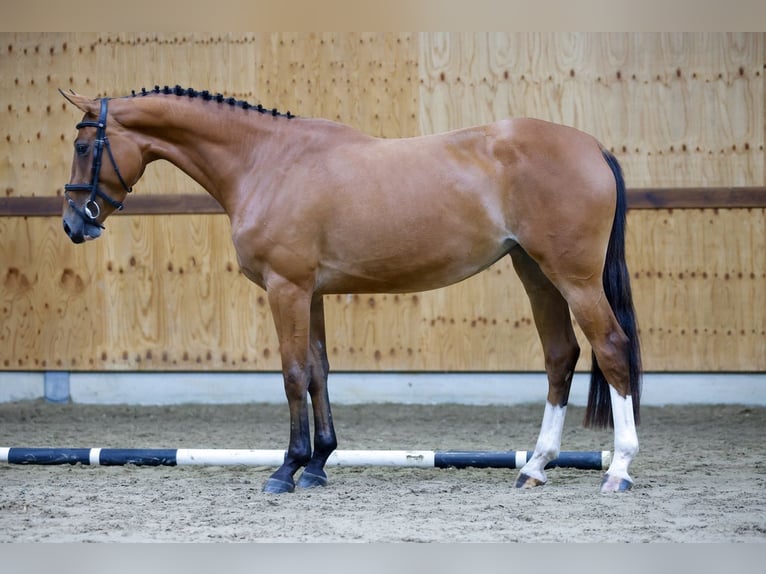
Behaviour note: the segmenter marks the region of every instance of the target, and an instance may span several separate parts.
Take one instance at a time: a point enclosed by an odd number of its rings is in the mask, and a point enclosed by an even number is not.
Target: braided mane
[[[174,95],[180,97],[197,98],[201,98],[206,101],[213,101],[248,110],[252,110],[262,114],[266,114],[276,117],[283,117],[290,119],[297,117],[289,111],[282,113],[275,108],[267,109],[260,104],[253,105],[243,100],[238,100],[232,97],[226,97],[219,93],[212,93],[207,90],[199,91],[189,88],[182,88],[179,84],[172,88],[166,85],[161,89],[159,85],[155,85],[153,90],[147,90],[143,87],[140,92],[132,91],[130,97],[141,97],[153,94]]]

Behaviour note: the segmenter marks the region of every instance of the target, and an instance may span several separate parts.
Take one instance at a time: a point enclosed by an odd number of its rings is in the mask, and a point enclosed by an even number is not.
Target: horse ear
[[[59,93],[68,101],[85,113],[91,113],[97,116],[97,108],[96,110],[97,103],[96,101],[79,94],[71,90],[68,92],[58,89]]]

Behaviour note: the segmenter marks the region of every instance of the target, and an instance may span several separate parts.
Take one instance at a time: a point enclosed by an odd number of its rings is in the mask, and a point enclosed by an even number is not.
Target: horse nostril
[[[71,229],[67,222],[65,220],[63,223],[64,230],[67,235],[71,237]]]

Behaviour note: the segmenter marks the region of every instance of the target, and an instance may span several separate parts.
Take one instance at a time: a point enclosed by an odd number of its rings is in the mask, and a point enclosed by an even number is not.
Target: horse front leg
[[[309,386],[310,372],[309,346],[311,293],[286,280],[272,278],[267,289],[269,301],[279,340],[285,391],[288,403],[290,418],[289,444],[283,464],[272,474],[263,487],[263,491],[269,493],[280,493],[291,492],[295,489],[294,475],[297,470],[307,464],[311,458],[311,451],[307,391]]]
[[[323,299],[319,294],[314,298],[311,308],[310,349],[310,371],[309,392],[311,399],[314,421],[314,451],[311,459],[301,475],[297,486],[305,488],[327,485],[327,477],[324,467],[328,458],[338,445],[333,423],[328,391],[327,386],[327,379],[329,371],[329,362],[327,357]]]

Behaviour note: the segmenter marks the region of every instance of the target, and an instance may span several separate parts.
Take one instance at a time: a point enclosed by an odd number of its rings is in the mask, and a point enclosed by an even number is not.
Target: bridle
[[[97,121],[82,121],[75,126],[78,130],[84,127],[94,127],[98,129],[94,143],[94,155],[90,183],[74,184],[65,184],[64,189],[64,194],[70,207],[86,222],[104,228],[97,220],[100,214],[100,207],[95,200],[96,196],[100,197],[118,210],[124,209],[122,203],[110,197],[99,188],[99,178],[103,155],[103,150],[106,149],[110,160],[119,180],[126,192],[130,193],[133,189],[127,185],[122,176],[113,155],[109,141],[106,135],[106,125],[108,105],[108,98],[102,98],[101,101],[99,117]],[[76,191],[88,191],[90,195],[82,207],[78,206],[68,193]]]

